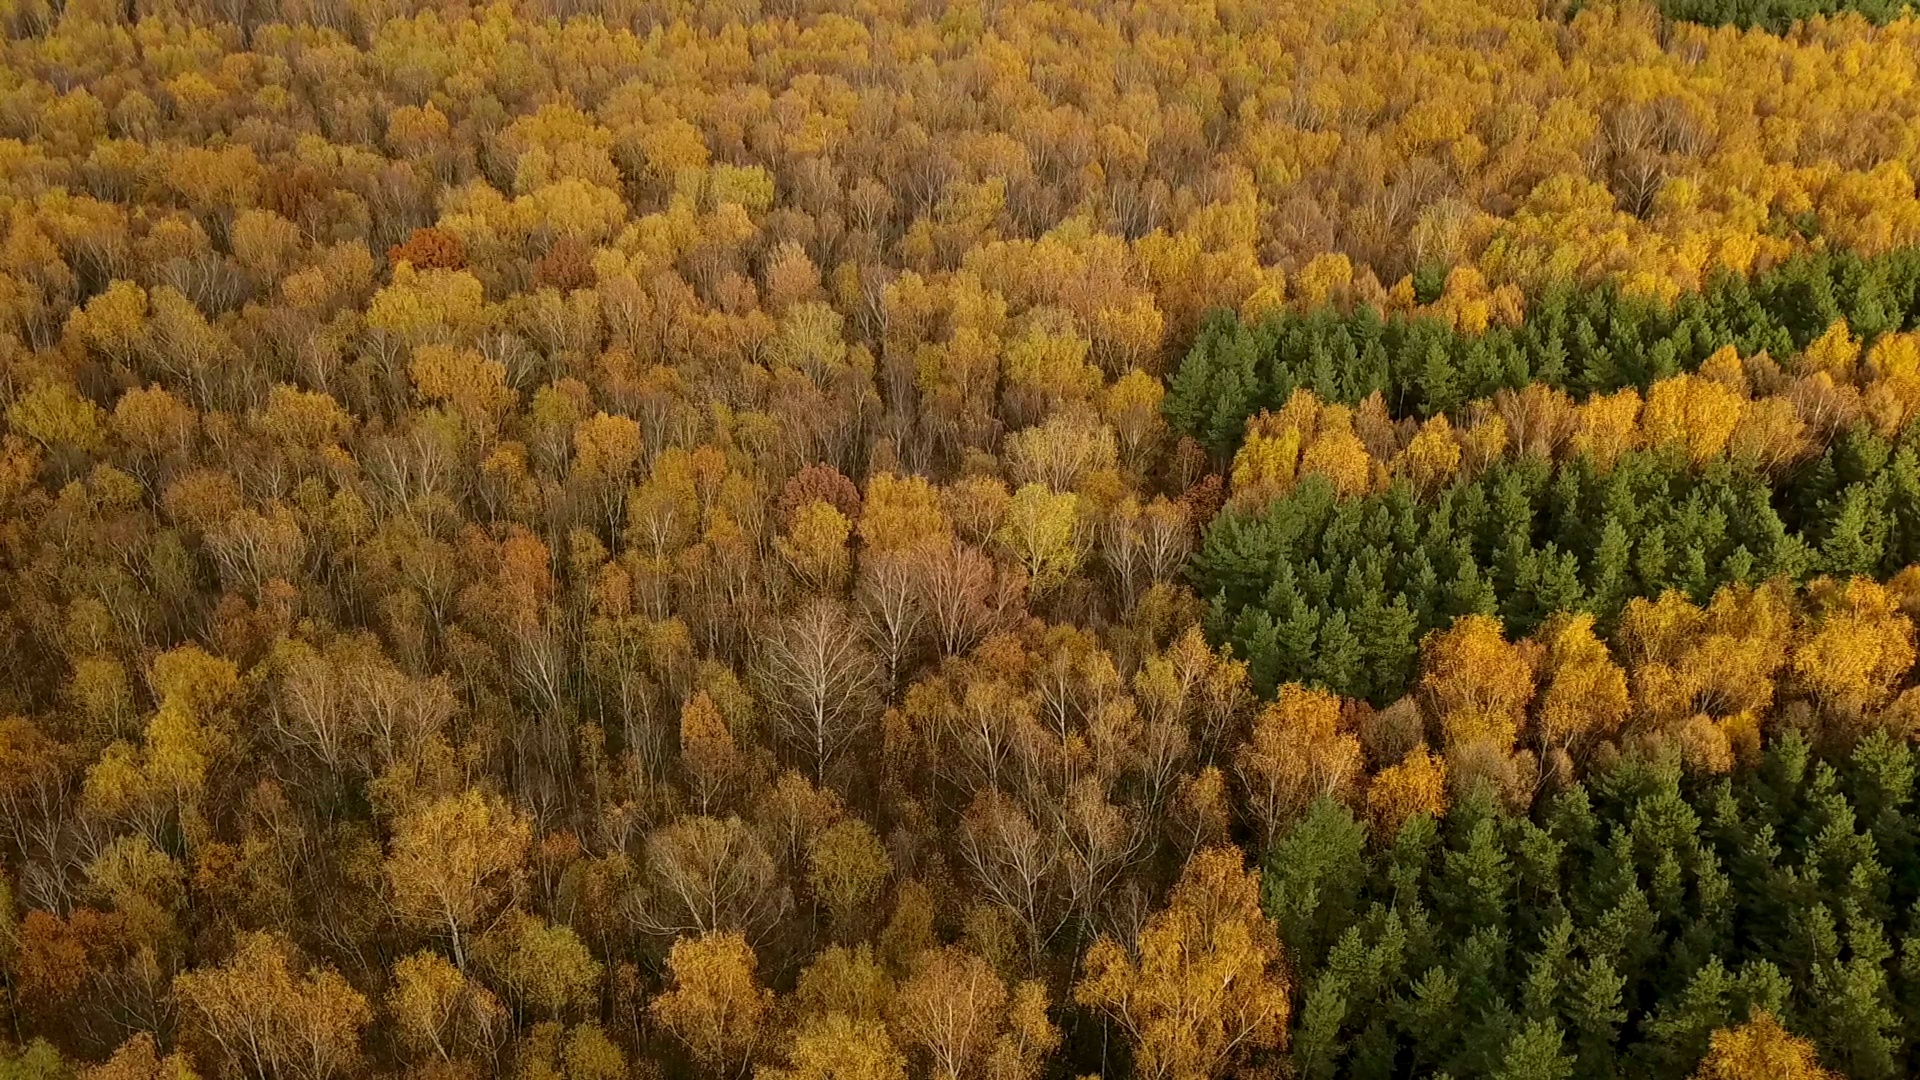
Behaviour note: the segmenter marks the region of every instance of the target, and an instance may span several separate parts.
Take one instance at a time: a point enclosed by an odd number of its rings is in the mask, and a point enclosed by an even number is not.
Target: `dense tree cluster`
[[[1603,472],[1587,454],[1557,466],[1538,456],[1499,461],[1423,501],[1410,480],[1400,479],[1384,491],[1346,499],[1327,474],[1311,473],[1286,495],[1256,510],[1230,509],[1214,520],[1192,566],[1193,578],[1212,601],[1210,627],[1252,663],[1258,687],[1301,678],[1383,703],[1406,691],[1420,639],[1463,615],[1497,615],[1513,632],[1526,635],[1559,611],[1591,612],[1609,632],[1628,603],[1676,590],[1703,604],[1722,586],[1820,574],[1889,576],[1919,559],[1920,460],[1907,444],[1895,451],[1871,433],[1855,432],[1776,487],[1760,471],[1719,462],[1697,471],[1674,452],[1630,451]]]
[[[1339,804],[1321,801],[1272,849],[1265,890],[1304,990],[1293,1026],[1293,1061],[1302,1077],[1435,1075],[1503,1077],[1887,1078],[1912,1075],[1915,1024],[1920,1008],[1920,926],[1914,922],[1914,760],[1905,742],[1876,734],[1836,761],[1817,761],[1797,735],[1787,735],[1753,769],[1709,783],[1689,783],[1676,768],[1635,760],[1561,792],[1529,818],[1479,796],[1454,807],[1442,825],[1420,816],[1384,839]],[[1810,1036],[1811,1048],[1782,1031],[1779,1016]]]
[[[1663,0],[1660,9],[1672,18],[1713,25],[1731,24],[1743,28],[1760,27],[1774,33],[1787,34],[1796,24],[1818,17],[1832,17],[1843,12],[1856,13],[1876,23],[1885,23],[1908,14],[1912,9],[1911,0]]]
[[[1447,289],[1467,277],[1460,295],[1479,294],[1473,302],[1457,303],[1448,295],[1408,298],[1416,307],[1397,309],[1360,304],[1346,311],[1330,306],[1269,312],[1250,321],[1222,315],[1206,323],[1169,381],[1163,410],[1174,433],[1194,438],[1218,455],[1231,455],[1252,415],[1281,408],[1296,390],[1306,389],[1327,402],[1355,404],[1378,392],[1393,417],[1457,414],[1471,402],[1536,385],[1582,397],[1629,388],[1645,391],[1656,381],[1695,371],[1726,347],[1749,359],[1764,354],[1786,363],[1839,325],[1844,334],[1826,350],[1851,350],[1843,365],[1814,363],[1813,369],[1848,379],[1865,351],[1904,349],[1902,332],[1920,327],[1920,251],[1906,249],[1872,261],[1851,254],[1799,256],[1758,276],[1716,275],[1703,290],[1669,303],[1624,291],[1614,280],[1586,288],[1562,283],[1525,302],[1517,293],[1497,307],[1477,276],[1452,274]]]
[[[0,1078],[1024,1080],[1069,1076],[1896,1076],[1911,1067],[1919,864],[1911,790],[1920,551],[1920,22],[1842,15],[1771,34],[1672,22],[1644,0],[1559,9],[1470,0],[1385,5],[604,0],[396,3],[384,0],[0,0]]]

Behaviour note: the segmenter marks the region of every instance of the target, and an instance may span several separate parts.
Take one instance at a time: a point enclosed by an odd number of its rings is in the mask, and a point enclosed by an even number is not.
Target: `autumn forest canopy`
[[[1428,1080],[1895,1080],[1920,1070],[1920,19],[1890,0],[1046,0],[0,0],[0,1080]]]

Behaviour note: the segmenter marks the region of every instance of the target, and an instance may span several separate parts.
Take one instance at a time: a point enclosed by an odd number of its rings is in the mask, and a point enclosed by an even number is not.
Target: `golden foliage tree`
[[[1141,931],[1133,953],[1111,938],[1102,938],[1089,949],[1075,993],[1075,1002],[1111,1015],[1134,1043],[1136,1075],[1164,1080],[1200,1080],[1218,1075],[1284,1045],[1290,1005],[1276,932],[1260,908],[1258,875],[1244,869],[1241,853],[1232,849],[1207,849],[1189,860],[1165,910],[1155,914]]]
[[[774,1009],[774,993],[756,982],[757,959],[743,935],[737,932],[713,932],[676,940],[667,959],[668,987],[647,1005],[651,1017],[685,1046],[708,1075],[733,1079],[744,1074],[764,1040]]]
[[[281,1076],[318,1080],[354,1074],[360,1059],[360,1032],[373,1018],[366,999],[330,968],[302,973],[299,959],[289,944],[267,933],[244,935],[232,957],[220,966],[191,971],[176,977],[172,988],[197,1036],[206,1042],[213,1056],[233,1075]]]
[[[1756,1009],[1748,1022],[1737,1027],[1716,1030],[1712,1035],[1709,1051],[1694,1074],[1695,1080],[1836,1080],[1837,1075],[1821,1067],[1810,1044],[1790,1033],[1766,1010]]]
[[[447,933],[457,966],[464,970],[471,938],[477,926],[512,895],[531,841],[531,825],[499,800],[471,790],[416,806],[399,820],[387,857],[385,873],[393,906],[401,917],[434,931]]]
[[[1317,798],[1353,799],[1363,770],[1360,740],[1343,725],[1340,699],[1332,693],[1289,683],[1279,689],[1276,700],[1256,715],[1248,742],[1236,750],[1233,763],[1246,794],[1246,806],[1267,844]]]

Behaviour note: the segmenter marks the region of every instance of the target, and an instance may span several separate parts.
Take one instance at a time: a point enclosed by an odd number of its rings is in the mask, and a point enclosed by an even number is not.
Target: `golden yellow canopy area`
[[[1282,1080],[1355,1076],[1739,1078],[1920,1075],[1920,24],[1879,0],[1724,0],[1773,34],[1675,21],[1722,0],[427,0],[0,0],[0,1079],[81,1080]]]
[[[668,271],[692,289],[685,301],[730,317],[819,295],[856,321],[876,303],[873,270],[969,276],[1018,315],[1034,305],[1063,308],[1099,356],[1139,357],[1173,345],[1206,307],[1319,301],[1356,292],[1386,304],[1411,300],[1392,285],[1425,266],[1473,268],[1461,291],[1606,275],[1658,296],[1693,289],[1718,266],[1745,271],[1812,243],[1876,253],[1920,241],[1919,23],[1813,19],[1785,37],[1667,22],[1649,4],[1594,4],[1563,20],[1527,2],[956,4],[934,11],[902,3],[729,5],[603,0],[587,5],[405,6],[358,2],[253,4],[236,14],[195,4],[9,1],[0,108],[5,325],[49,333],[63,308],[136,263],[205,260],[210,248],[294,305],[319,303],[351,273],[336,245],[384,250],[435,224],[492,297],[566,279],[650,288]],[[253,291],[237,280],[202,286],[237,302]]]

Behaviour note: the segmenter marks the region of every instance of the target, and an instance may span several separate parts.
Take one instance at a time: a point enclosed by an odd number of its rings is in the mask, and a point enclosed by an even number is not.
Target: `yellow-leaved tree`
[[[704,1075],[729,1079],[744,1075],[761,1043],[774,1006],[774,994],[756,980],[757,959],[744,935],[738,932],[711,932],[695,937],[682,937],[674,943],[667,960],[669,987],[651,1002],[648,1013],[687,1048]]]
[[[1811,1044],[1791,1034],[1767,1010],[1755,1009],[1748,1023],[1732,1028],[1716,1030],[1712,1035],[1709,1051],[1694,1076],[1696,1080],[1842,1080],[1838,1075],[1820,1067]]]
[[[1133,954],[1109,936],[1096,941],[1085,958],[1083,976],[1075,988],[1075,1001],[1113,1017],[1134,1044],[1134,1075],[1147,1080],[1209,1080],[1248,1062],[1256,1052],[1276,1050],[1284,1044],[1290,1004],[1276,929],[1260,908],[1259,874],[1246,870],[1237,848],[1210,848],[1190,859],[1166,909],[1154,915],[1140,932]]]
[[[502,802],[471,790],[419,806],[400,818],[385,866],[392,905],[401,917],[436,932],[447,932],[456,963],[464,971],[470,938],[477,925],[511,893],[531,842],[531,825]]]
[[[223,965],[186,972],[174,979],[173,992],[186,1015],[190,1037],[205,1045],[209,1057],[219,1060],[235,1075],[270,1076],[317,1080],[353,1073],[360,1062],[360,1032],[373,1018],[366,998],[329,967],[304,972],[298,952],[285,939],[273,934],[251,933],[241,938],[234,953]]]
[[[1469,743],[1486,742],[1505,752],[1512,749],[1535,691],[1533,658],[1525,647],[1507,642],[1498,619],[1478,614],[1460,617],[1447,630],[1434,632],[1423,643],[1420,691],[1431,714],[1436,718],[1449,751]]]
[[[1916,658],[1914,626],[1886,587],[1862,577],[1843,584],[1823,580],[1812,583],[1808,590],[1812,616],[1809,634],[1792,650],[1791,671],[1814,700],[1836,718],[1850,722],[1888,702]]]
[[[884,1023],[876,1020],[855,1018],[838,1011],[804,1024],[795,1036],[789,1049],[786,1068],[762,1068],[754,1074],[762,1080],[906,1080],[906,1058],[893,1041]]]
[[[1629,713],[1629,695],[1626,675],[1594,633],[1594,617],[1588,613],[1561,613],[1550,618],[1538,637],[1545,647],[1540,690],[1535,712],[1534,736],[1543,758],[1554,752],[1576,756],[1583,747],[1616,735]]]
[[[1248,811],[1268,844],[1287,825],[1301,815],[1314,800],[1323,796],[1351,801],[1362,772],[1362,754],[1359,739],[1342,725],[1340,698],[1326,691],[1288,684],[1280,688],[1277,699],[1256,717],[1248,741],[1235,751],[1234,766],[1246,791]]]
[[[1010,988],[986,959],[966,949],[952,946],[928,950],[914,960],[915,973],[900,986],[892,1007],[894,1023],[904,1044],[925,1061],[932,1080],[960,1080],[978,1075],[997,1080],[1031,1080],[1041,1075],[1047,1056],[1059,1046],[1060,1034],[1048,1019],[1045,987],[1037,981],[1024,981]]]
[[[1408,820],[1420,814],[1427,814],[1437,818],[1445,814],[1448,804],[1446,762],[1422,746],[1411,751],[1401,762],[1382,769],[1373,776],[1367,791],[1367,808],[1375,836],[1385,841],[1393,837]]]

